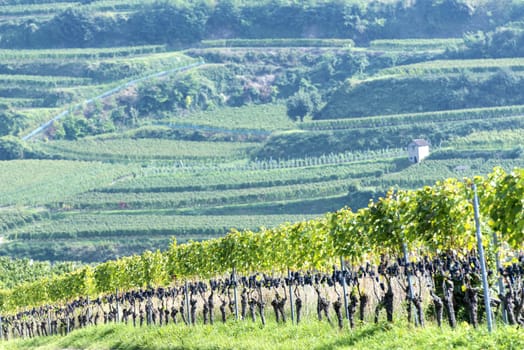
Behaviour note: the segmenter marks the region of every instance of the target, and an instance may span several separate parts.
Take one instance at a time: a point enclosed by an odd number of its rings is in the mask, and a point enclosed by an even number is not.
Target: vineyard
[[[274,39],[242,39],[220,40],[203,40],[201,43],[202,46],[207,48],[220,47],[250,47],[248,48],[257,47],[350,47],[354,46],[354,42],[349,39],[299,39],[295,38],[291,39]]]
[[[378,74],[387,75],[409,75],[428,74],[451,73],[462,73],[466,72],[477,73],[495,72],[501,69],[506,69],[515,72],[521,72],[524,68],[524,59],[520,58],[513,58],[509,59],[500,59],[464,60],[453,60],[443,61],[439,60],[414,64],[406,66],[399,66],[383,70]]]
[[[279,1],[243,1],[0,0],[0,348],[123,349],[154,348],[338,349],[433,348],[523,349],[524,345],[524,137],[524,16],[524,5],[517,1]],[[406,148],[419,138],[429,145],[429,156],[416,164]]]
[[[177,167],[165,165],[154,165],[140,169],[133,178],[129,178],[99,189],[99,192],[132,192],[136,193],[145,192],[205,191],[250,188],[258,188],[323,182],[327,179],[334,180],[355,179],[376,174],[390,166],[390,160],[374,161],[374,157],[364,154],[348,155],[335,155],[322,158],[298,159],[279,162],[275,161],[261,162],[231,168],[213,167]]]
[[[375,115],[368,117],[293,122],[286,114],[286,106],[279,100],[268,103],[251,103],[238,106],[222,106],[223,98],[245,98],[254,99],[253,88],[265,89],[269,78],[278,83],[277,92],[288,90],[296,70],[289,62],[311,65],[310,77],[315,80],[334,54],[341,58],[332,62],[336,76],[346,76],[358,57],[365,56],[373,72],[391,64],[386,55],[378,54],[377,42],[366,49],[349,47],[347,42],[320,39],[304,41],[300,50],[292,52],[285,45],[287,39],[273,42],[261,40],[231,41],[226,51],[211,42],[198,48],[173,52],[164,45],[129,46],[109,49],[2,50],[1,54],[10,65],[0,67],[7,82],[18,80],[20,86],[33,94],[38,101],[27,97],[5,98],[21,108],[26,101],[32,105],[31,109],[22,108],[30,125],[36,126],[60,115],[39,137],[45,139],[29,143],[30,151],[42,161],[26,160],[3,165],[4,174],[20,174],[3,189],[2,203],[12,206],[1,211],[3,243],[0,254],[22,258],[55,259],[62,257],[92,262],[164,247],[173,233],[181,241],[217,237],[233,227],[238,229],[277,224],[276,220],[263,221],[266,216],[286,217],[285,221],[319,216],[347,205],[355,209],[366,206],[370,198],[377,198],[393,185],[413,189],[448,177],[485,174],[498,164],[507,170],[523,165],[518,132],[522,126],[522,105],[463,109],[438,112]],[[74,95],[88,98],[89,103],[77,104],[76,96],[65,108],[37,108],[49,90],[45,84],[57,85],[52,89],[87,89]],[[413,168],[405,159],[404,144],[417,137],[426,137],[433,145],[433,160]],[[192,91],[192,106],[178,105],[169,110],[149,114],[143,108],[163,104],[171,91]],[[139,81],[131,89],[127,84],[151,73],[194,61],[199,62],[201,56],[213,63],[193,68],[188,72]],[[419,46],[396,61],[422,60],[443,51]],[[90,126],[67,140],[52,135],[62,127],[73,128],[77,120]],[[197,108],[196,101],[209,101],[220,92],[221,96],[209,110]],[[229,217],[226,226],[209,227],[208,217]],[[194,218],[195,222],[189,227],[177,224],[169,215]],[[244,227],[246,215],[255,215],[258,219]],[[203,79],[206,85],[212,80],[214,85],[194,86],[195,79]],[[100,224],[89,227],[90,218],[98,218]],[[416,45],[408,40],[391,45]],[[480,136],[472,150],[470,138]],[[509,139],[506,132],[513,129],[515,134]],[[205,97],[195,93],[209,89]],[[126,104],[137,99],[144,104]],[[497,150],[502,141],[504,152]],[[88,135],[93,129],[100,135]],[[29,176],[33,186],[26,186]],[[29,127],[20,134],[28,135]],[[52,240],[59,237],[60,245]]]
[[[113,166],[98,162],[83,162],[40,160],[32,160],[30,161],[21,161],[3,162],[0,177],[0,189],[2,193],[1,201],[2,205],[14,205],[20,202],[36,206],[43,204],[62,201],[64,197],[90,190],[99,186],[108,184],[115,178],[129,173],[129,168],[125,166]]]
[[[196,131],[200,127],[209,127],[216,131],[233,132],[241,134],[250,132],[269,133],[273,131],[289,129],[295,126],[293,122],[285,115],[285,106],[280,104],[264,104],[260,105],[254,105],[231,108],[224,108],[217,110],[196,112],[183,116],[173,116],[168,120],[170,126],[193,127]]]
[[[484,119],[491,119],[519,117],[524,113],[524,106],[504,106],[506,107],[485,108],[458,110],[451,110],[439,112],[414,113],[410,114],[392,115],[374,116],[363,118],[352,118],[328,120],[321,120],[302,123],[300,127],[305,130],[328,130],[351,129],[360,129],[393,126],[415,123],[431,123],[431,124],[469,121],[469,120],[477,122]]]
[[[392,323],[404,318],[421,327],[429,320],[441,327],[445,322],[455,329],[460,321],[476,327],[487,317],[481,304],[492,304],[498,320],[503,319],[510,324],[524,324],[523,295],[524,258],[521,254],[524,247],[523,169],[516,169],[509,174],[498,168],[485,178],[457,180],[453,178],[415,191],[391,190],[384,196],[355,212],[348,209],[326,214],[323,218],[265,229],[258,233],[234,230],[222,238],[183,244],[172,243],[164,253],[147,251],[145,253],[79,269],[71,273],[23,284],[1,293],[2,331],[6,339],[65,334],[77,328],[119,321],[137,327],[148,325],[166,326],[171,323],[225,323],[235,319],[265,324],[270,321],[301,323],[306,312],[339,328],[360,327],[361,323],[385,321]],[[476,254],[480,248],[486,249],[491,291],[483,290],[481,274],[485,261]],[[473,193],[478,188],[480,213],[474,215]],[[484,243],[477,242],[476,233]]]
[[[69,141],[57,141],[50,144],[41,144],[42,151],[52,156],[63,159],[82,160],[95,160],[111,162],[168,160],[179,161],[196,161],[214,163],[237,159],[244,159],[250,150],[254,148],[255,144],[246,143],[216,142],[198,142],[173,140],[135,139],[122,139],[80,140],[73,143]]]
[[[434,39],[419,39],[397,40],[375,40],[371,41],[369,47],[375,50],[390,50],[404,52],[402,51],[415,50],[444,50],[456,46],[460,46],[464,44],[463,39]]]
[[[68,213],[64,215],[60,215],[52,221],[38,222],[8,232],[6,238],[10,240],[18,239],[27,240],[50,240],[74,238],[110,238],[114,236],[119,239],[130,238],[139,238],[143,236],[153,237],[160,236],[167,240],[173,236],[179,237],[179,241],[186,241],[190,239],[199,240],[209,237],[217,237],[226,234],[232,227],[236,227],[257,230],[260,226],[273,227],[285,222],[294,222],[304,218],[303,216],[278,215],[220,216],[206,216],[207,222],[202,219],[195,221],[192,215],[178,215],[174,216],[169,212],[162,212],[156,209],[153,214],[145,212],[129,214],[117,211],[103,215],[99,214]]]
[[[463,109],[498,107],[521,104],[522,98],[516,93],[522,83],[521,57],[503,59],[443,60],[423,60],[419,63],[399,64],[369,74],[347,79],[344,85],[338,88],[333,94],[325,107],[316,115],[316,119],[335,119],[378,115],[385,114],[389,115],[406,114],[415,112],[436,112]],[[431,97],[424,91],[432,91]],[[370,108],[377,105],[381,108]],[[373,95],[368,93],[374,91]]]
[[[482,143],[485,146],[491,147],[494,149],[506,149],[510,148],[519,142],[521,135],[520,131],[516,130],[506,130],[502,131],[495,131],[489,132],[483,131],[475,132],[465,137],[460,138],[456,140],[450,140],[450,145],[459,148],[472,148]]]

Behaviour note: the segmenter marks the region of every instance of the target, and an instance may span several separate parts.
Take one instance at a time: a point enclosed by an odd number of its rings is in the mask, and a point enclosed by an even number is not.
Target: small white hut
[[[422,161],[424,159],[429,156],[430,151],[429,150],[429,144],[426,140],[422,139],[414,139],[408,146],[408,157],[410,161],[414,163],[418,163]]]

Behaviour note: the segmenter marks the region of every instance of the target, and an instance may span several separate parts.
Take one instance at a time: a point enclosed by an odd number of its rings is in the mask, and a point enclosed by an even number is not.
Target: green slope
[[[66,337],[43,337],[30,340],[11,341],[0,345],[2,349],[10,350],[19,349],[116,349],[122,350],[141,349],[297,349],[430,349],[451,349],[516,350],[524,347],[524,333],[514,327],[499,326],[491,335],[484,329],[474,329],[464,324],[453,330],[446,328],[440,329],[433,325],[420,329],[404,324],[387,324],[365,325],[352,331],[344,330],[340,331],[326,323],[310,320],[306,320],[300,325],[270,323],[264,327],[257,323],[232,323],[209,326],[198,325],[190,327],[183,325],[171,325],[162,328],[154,327],[134,328],[130,325],[106,325],[75,331]]]

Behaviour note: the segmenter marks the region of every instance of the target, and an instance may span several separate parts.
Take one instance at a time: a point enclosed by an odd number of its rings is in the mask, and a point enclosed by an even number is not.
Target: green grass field
[[[155,327],[139,328],[123,325],[104,325],[76,331],[65,337],[44,337],[31,340],[18,340],[0,344],[0,348],[8,350],[23,349],[39,349],[43,350],[60,349],[113,349],[123,350],[146,349],[268,349],[377,349],[429,349],[518,350],[524,348],[524,332],[514,327],[500,326],[490,335],[485,328],[475,329],[463,324],[454,330],[445,327],[440,329],[432,324],[422,329],[405,324],[378,324],[361,326],[352,331],[335,329],[328,324],[312,320],[307,320],[299,325],[270,323],[264,327],[250,322],[219,324],[211,326],[198,325],[190,327],[183,325],[171,325],[161,328]]]

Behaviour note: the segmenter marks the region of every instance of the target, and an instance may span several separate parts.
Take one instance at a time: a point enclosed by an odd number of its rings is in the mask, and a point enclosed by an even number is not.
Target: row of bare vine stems
[[[305,314],[305,309],[314,310],[319,321],[325,320],[334,326],[354,328],[357,323],[370,321],[379,322],[383,312],[388,323],[405,316],[411,322],[423,327],[428,317],[442,326],[444,315],[452,329],[462,320],[478,328],[480,320],[487,317],[486,312],[479,306],[484,297],[481,291],[481,265],[476,250],[462,257],[449,253],[433,258],[424,257],[411,262],[403,257],[394,258],[383,256],[377,266],[368,264],[354,268],[346,267],[343,259],[341,268],[334,265],[331,273],[289,271],[285,276],[271,276],[259,273],[240,277],[233,271],[230,276],[202,281],[187,281],[179,286],[140,289],[109,294],[95,299],[80,298],[64,305],[48,305],[2,317],[2,338],[7,339],[54,335],[64,335],[76,329],[92,325],[120,322],[138,327],[149,325],[165,326],[171,323],[181,323],[192,325],[198,322],[208,324],[238,320],[266,323],[272,312],[266,312],[266,307],[270,306],[276,323],[286,323],[289,316],[294,324],[300,323]],[[496,315],[506,314],[508,324],[524,324],[524,254],[514,262],[499,271],[506,292],[488,300]],[[489,270],[488,274],[492,279],[498,272]],[[404,309],[395,315],[397,306]]]

